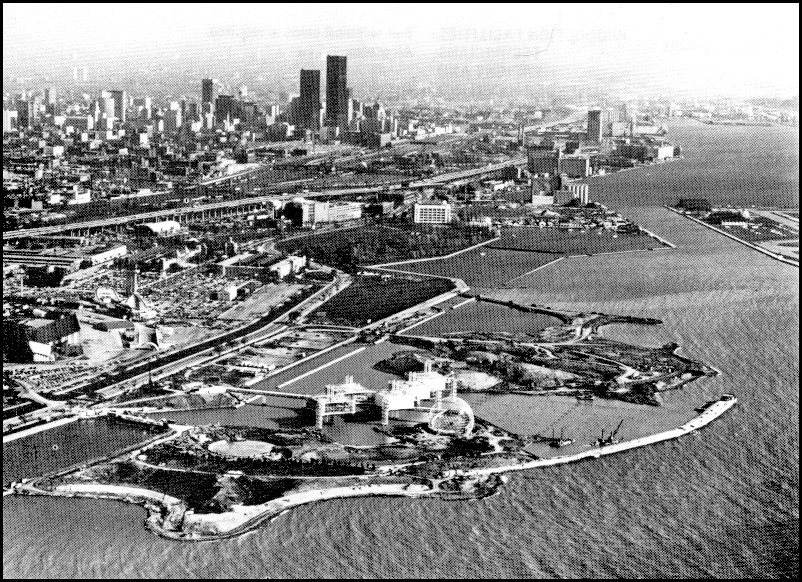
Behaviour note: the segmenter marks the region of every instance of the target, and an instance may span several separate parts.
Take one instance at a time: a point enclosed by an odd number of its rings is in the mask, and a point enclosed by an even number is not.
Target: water
[[[655,341],[679,341],[684,352],[719,367],[724,374],[671,396],[690,405],[726,391],[736,392],[740,405],[694,436],[579,464],[512,475],[501,494],[480,502],[394,499],[341,500],[297,508],[262,529],[236,539],[202,544],[182,544],[164,541],[142,530],[143,510],[114,501],[4,498],[4,576],[255,577],[581,577],[769,577],[798,574],[799,506],[799,297],[798,270],[770,259],[701,227],[652,206],[677,196],[704,196],[684,175],[697,177],[702,185],[727,184],[714,190],[736,203],[798,205],[798,176],[787,168],[797,163],[798,136],[787,128],[721,128],[687,124],[673,133],[693,160],[603,178],[603,202],[628,212],[645,226],[681,245],[677,252],[630,254],[622,259],[595,257],[610,263],[561,263],[537,273],[526,288],[504,290],[542,303],[591,306],[600,310],[656,316],[666,321]],[[741,170],[732,176],[719,172],[717,159]],[[638,173],[666,173],[637,187]],[[700,144],[722,151],[697,150]]]
[[[551,316],[538,313],[527,313],[508,307],[492,303],[476,301],[452,310],[448,310],[444,313],[410,330],[408,335],[437,336],[456,331],[471,331],[497,333],[530,334],[536,335],[548,327],[560,325],[562,321]]]

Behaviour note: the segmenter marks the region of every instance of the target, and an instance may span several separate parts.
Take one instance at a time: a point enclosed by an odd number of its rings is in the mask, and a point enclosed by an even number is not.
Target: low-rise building
[[[451,222],[452,218],[452,208],[450,204],[446,203],[440,204],[415,204],[414,209],[414,222],[424,224],[445,224]]]

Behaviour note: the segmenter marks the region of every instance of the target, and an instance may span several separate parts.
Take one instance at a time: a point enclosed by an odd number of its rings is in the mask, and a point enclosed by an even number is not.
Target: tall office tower
[[[202,79],[201,112],[206,113],[211,112],[211,107],[214,98],[213,83],[213,79]]]
[[[306,70],[302,69],[300,73],[299,121],[302,128],[315,130],[319,129],[318,123],[321,106],[320,95],[320,70]]]
[[[51,105],[56,103],[56,89],[53,87],[48,87],[44,89],[44,99],[45,105]]]
[[[3,133],[11,132],[17,129],[18,125],[18,121],[19,115],[17,110],[11,110],[3,109]]]
[[[126,92],[122,90],[111,90],[110,95],[114,102],[114,116],[123,123],[126,121],[126,114],[128,107],[128,101]]]
[[[34,117],[34,107],[32,101],[24,100],[18,100],[16,104],[17,118],[17,127],[27,129],[32,124]]]
[[[218,123],[222,123],[227,119],[232,122],[236,116],[235,107],[235,103],[233,95],[221,95],[216,98],[214,106],[215,116],[215,121]]]
[[[334,56],[328,55],[327,60],[326,99],[327,125],[340,126],[346,126],[348,122],[347,66],[347,58],[344,56]]]
[[[587,122],[587,138],[589,142],[601,142],[602,136],[601,110],[589,110]]]
[[[104,92],[105,97],[102,97],[104,117],[109,120],[114,120],[116,117],[116,111],[115,102],[114,98],[108,95],[108,92]]]

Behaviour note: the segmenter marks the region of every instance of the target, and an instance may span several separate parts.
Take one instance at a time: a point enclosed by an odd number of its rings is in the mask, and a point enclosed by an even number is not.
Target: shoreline
[[[144,506],[147,512],[146,528],[164,538],[190,542],[211,541],[235,537],[253,530],[293,508],[310,503],[335,499],[370,496],[403,496],[413,498],[428,496],[446,496],[453,493],[436,487],[411,484],[373,484],[306,491],[287,495],[259,505],[248,506],[234,505],[231,510],[220,514],[198,514],[186,509],[182,501],[152,490],[118,485],[82,484],[59,485],[52,491],[45,491],[26,484],[19,485],[8,493],[62,497],[80,497],[114,499]],[[513,465],[469,470],[449,470],[436,482],[459,478],[485,479],[496,475],[593,459],[657,443],[675,439],[703,428],[731,409],[738,401],[733,397],[722,397],[690,421],[677,428],[635,439],[594,448],[575,454],[534,460]],[[379,469],[379,475],[391,473],[393,465]]]
[[[668,205],[664,205],[665,208],[696,223],[704,226],[737,242],[761,253],[773,259],[799,268],[799,262],[791,259],[779,254],[774,253],[760,246],[744,240],[734,235],[696,218],[680,211]]]

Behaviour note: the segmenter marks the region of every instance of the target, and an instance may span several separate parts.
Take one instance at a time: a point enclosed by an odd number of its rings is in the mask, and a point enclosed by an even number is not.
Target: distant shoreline
[[[664,204],[665,208],[682,216],[690,220],[706,227],[729,238],[761,253],[775,260],[797,267],[799,267],[799,262],[788,258],[782,255],[774,253],[764,248],[744,240],[730,233],[724,231],[712,225],[685,213],[675,208]]]

